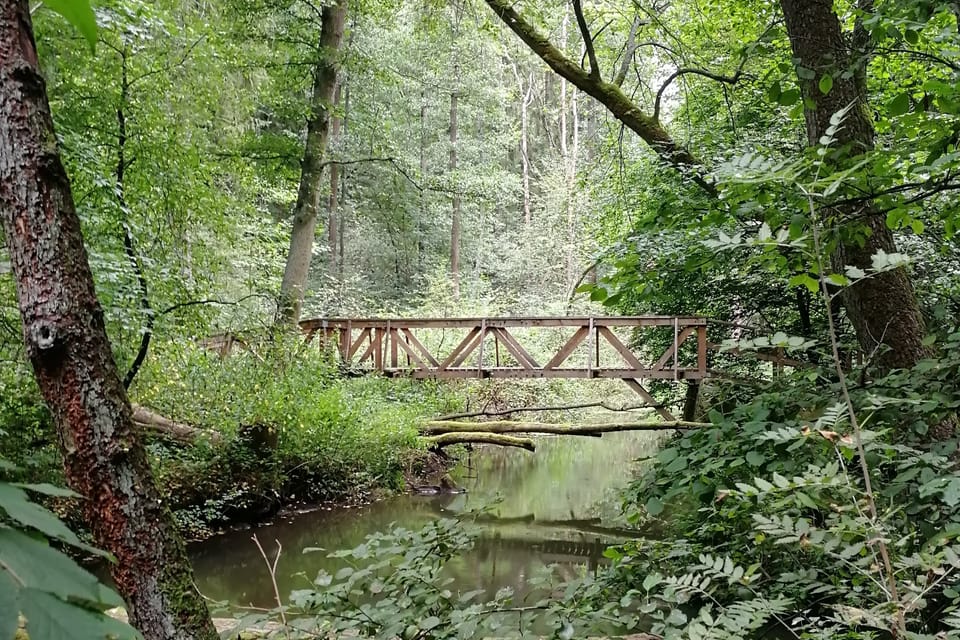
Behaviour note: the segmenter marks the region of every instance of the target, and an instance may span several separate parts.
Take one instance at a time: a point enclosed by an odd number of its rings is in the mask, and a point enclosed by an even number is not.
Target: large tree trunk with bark
[[[191,569],[171,516],[155,486],[145,452],[135,436],[131,408],[113,360],[66,173],[60,158],[44,83],[39,66],[27,0],[0,2],[0,211],[15,278],[27,352],[41,390],[57,427],[67,481],[84,498],[83,513],[98,545],[112,553],[119,561],[110,569],[117,588],[127,603],[130,621],[148,640],[215,640],[218,636],[204,603],[194,585]]]
[[[307,134],[301,166],[301,178],[294,213],[289,252],[281,286],[281,316],[286,321],[295,325],[299,320],[311,262],[317,219],[323,190],[322,186],[323,160],[329,136],[333,99],[339,72],[339,51],[343,36],[347,9],[347,0],[337,0],[336,4],[324,6],[322,10],[322,22],[318,54],[319,58],[315,68],[310,117],[307,124]]]
[[[782,0],[781,5],[797,66],[815,71],[814,77],[800,80],[803,96],[809,106],[804,111],[809,145],[815,146],[826,132],[833,114],[853,104],[836,137],[836,146],[846,149],[848,158],[873,149],[875,135],[867,104],[864,82],[864,52],[854,50],[851,55],[851,44],[844,36],[832,0]],[[861,348],[868,354],[882,350],[876,361],[881,370],[911,367],[928,354],[922,343],[925,333],[924,321],[908,273],[901,268],[861,280],[843,292],[842,299],[848,317],[856,332]],[[895,240],[882,215],[871,201],[853,207],[834,211],[841,218],[862,221],[870,233],[861,243],[850,239],[842,241],[833,257],[834,268],[841,271],[845,264],[866,270],[872,266],[872,257],[880,251],[896,253]],[[825,96],[819,89],[819,81],[826,73],[831,75],[833,86]]]

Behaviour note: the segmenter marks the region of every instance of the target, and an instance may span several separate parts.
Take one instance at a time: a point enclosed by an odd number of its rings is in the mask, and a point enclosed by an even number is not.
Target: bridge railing
[[[338,318],[305,320],[300,325],[308,341],[316,339],[324,348],[336,349],[343,362],[357,368],[418,378],[618,378],[630,381],[643,379],[698,380],[707,376],[707,319],[698,317],[651,316],[584,317],[444,318],[411,319],[395,318]],[[535,350],[527,340],[531,331],[557,333],[549,340],[538,340]],[[446,335],[453,330],[460,339],[447,346]],[[437,340],[432,335],[442,331],[445,339]],[[650,350],[653,344],[661,345],[657,351]],[[545,350],[544,342],[554,345]]]

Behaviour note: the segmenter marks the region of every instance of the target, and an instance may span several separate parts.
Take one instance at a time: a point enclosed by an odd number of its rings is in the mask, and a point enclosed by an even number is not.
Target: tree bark
[[[461,225],[461,198],[458,186],[455,182],[452,186],[453,192],[452,199],[450,253],[450,266],[453,295],[456,300],[460,298],[460,247]],[[448,166],[451,176],[455,178],[458,165],[458,102],[459,80],[459,64],[455,62],[453,74],[454,88],[450,95],[449,162]]]
[[[423,438],[430,446],[441,448],[457,444],[488,444],[500,446],[523,448],[531,452],[535,451],[535,445],[533,441],[527,438],[518,438],[513,436],[479,432],[460,432],[456,433],[448,433]]]
[[[331,277],[336,278],[338,266],[337,256],[339,239],[338,222],[339,210],[338,195],[340,176],[340,166],[333,163],[330,167],[330,178],[329,182],[330,192],[328,202],[328,218],[327,222],[328,242],[328,271]],[[332,127],[331,138],[336,141],[341,134],[342,118],[335,115],[332,120]],[[339,82],[335,88],[333,104],[335,109],[339,104],[341,91]]]
[[[851,52],[831,0],[780,0],[794,56],[799,67],[814,70],[814,78],[800,79],[803,96],[809,106],[804,111],[808,143],[815,147],[828,128],[833,114],[853,104],[836,136],[836,147],[845,148],[848,159],[873,149],[875,134],[867,105],[862,64],[862,52]],[[844,290],[842,300],[861,347],[869,355],[880,349],[876,362],[881,370],[911,367],[929,353],[922,343],[926,330],[915,292],[907,272],[903,268],[881,273],[862,280]],[[840,218],[863,221],[869,234],[862,242],[844,238],[832,258],[835,269],[842,273],[846,264],[866,270],[872,266],[872,257],[880,251],[893,253],[897,251],[893,234],[872,201],[852,208],[831,211]],[[832,89],[824,96],[818,89],[820,78],[829,73],[833,81]],[[853,70],[852,77],[846,77],[843,72]]]
[[[311,114],[308,121],[304,153],[301,163],[301,178],[294,212],[289,251],[281,286],[281,318],[294,326],[299,320],[305,293],[313,250],[316,225],[322,192],[323,158],[326,150],[331,122],[331,109],[340,66],[339,51],[342,40],[347,10],[347,0],[337,0],[335,4],[323,6],[317,63],[315,68],[311,104]]]
[[[15,280],[27,354],[57,429],[68,485],[84,497],[83,514],[97,544],[112,553],[119,561],[110,569],[117,588],[126,601],[130,622],[149,640],[218,639],[204,601],[194,586],[191,568],[171,517],[153,481],[145,451],[135,436],[130,406],[111,353],[102,309],[98,301],[67,176],[60,157],[44,83],[40,70],[27,1],[0,2],[0,211]]]

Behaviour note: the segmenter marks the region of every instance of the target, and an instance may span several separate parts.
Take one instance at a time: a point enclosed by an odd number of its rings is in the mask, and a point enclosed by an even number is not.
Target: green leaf
[[[35,484],[15,483],[11,483],[13,486],[33,492],[55,497],[67,497],[65,498],[79,497],[79,494],[65,488],[59,487],[46,483]]]
[[[688,464],[688,460],[685,456],[681,456],[676,458],[664,467],[664,470],[668,473],[675,473],[683,470],[687,468]]]
[[[643,590],[649,591],[663,580],[662,576],[658,573],[647,574],[642,583]]]
[[[19,599],[19,586],[14,582],[14,578],[6,570],[0,570],[0,639],[7,640],[14,638],[18,625],[18,620],[20,608]]]
[[[664,508],[664,504],[659,498],[655,497],[651,497],[646,501],[645,507],[649,515],[656,517],[663,512]]]
[[[52,10],[61,15],[85,37],[90,45],[93,52],[97,41],[97,27],[96,18],[89,0],[44,0],[44,4]]]
[[[895,117],[906,114],[910,108],[910,98],[908,93],[902,92],[896,96],[888,103],[887,108],[888,115],[891,117]]]
[[[436,616],[430,616],[421,621],[418,625],[421,630],[430,630],[438,626],[441,622],[440,618]]]
[[[782,88],[778,80],[769,86],[767,90],[766,95],[769,101],[777,103],[782,93]]]
[[[791,89],[781,93],[778,97],[777,102],[782,106],[791,106],[797,103],[800,98],[800,91],[797,89]]]
[[[9,528],[0,528],[0,566],[17,576],[24,586],[54,594],[60,597],[100,603],[111,606],[123,606],[123,601],[108,589],[103,589],[96,577],[78,566],[72,559],[43,543]]]
[[[0,483],[0,506],[10,518],[25,526],[36,529],[49,537],[57,538],[75,546],[81,546],[79,538],[51,512],[30,501],[25,493],[21,490],[8,484]]]
[[[804,286],[812,293],[817,293],[819,289],[819,282],[808,274],[806,273],[802,273],[794,276],[789,279],[788,284],[790,286]]]
[[[27,621],[26,630],[32,638],[47,640],[74,640],[79,638],[92,639],[113,637],[122,640],[141,637],[133,628],[104,614],[88,610],[65,602],[45,592],[32,589],[24,589],[21,593],[21,609]]]
[[[746,460],[751,466],[758,467],[765,463],[766,459],[763,455],[756,451],[749,451],[745,456]]]
[[[829,74],[824,74],[821,78],[818,85],[820,92],[825,95],[829,93],[833,86],[833,77]]]
[[[910,45],[914,45],[918,44],[919,40],[919,34],[916,30],[908,29],[904,31],[904,38]]]

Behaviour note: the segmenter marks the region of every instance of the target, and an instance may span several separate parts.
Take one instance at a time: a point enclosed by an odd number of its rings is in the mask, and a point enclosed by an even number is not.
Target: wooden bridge
[[[666,420],[674,417],[656,402],[640,381],[652,379],[695,382],[707,376],[707,320],[698,317],[651,316],[585,317],[443,318],[417,319],[311,319],[299,323],[307,341],[317,340],[322,348],[335,349],[342,362],[353,368],[379,372],[388,376],[406,376],[423,379],[512,378],[610,378],[623,380]],[[548,354],[537,359],[531,352]],[[661,345],[655,352],[649,348],[654,344]],[[536,340],[537,349],[531,348],[531,340]]]
[[[683,409],[684,417],[695,409],[700,380],[724,373],[708,367],[708,351],[718,351],[718,345],[708,341],[708,320],[702,317],[678,316],[582,317],[392,318],[318,318],[299,322],[307,344],[318,344],[321,349],[336,353],[344,365],[358,372],[378,372],[387,376],[405,376],[423,379],[469,379],[516,378],[621,379],[668,422],[676,418],[652,397],[641,381],[656,380],[689,383]],[[809,364],[786,358],[782,348],[740,354],[737,350],[726,351],[727,356],[747,355],[752,359],[771,362],[775,376],[785,367],[803,367]],[[203,344],[225,356],[236,348],[249,349],[248,343],[233,333],[204,339]],[[714,329],[726,334],[734,324],[720,322]]]
[[[303,321],[300,325],[308,342],[318,337],[323,346],[334,345],[342,361],[360,369],[368,369],[392,376],[439,379],[460,378],[600,378],[688,380],[707,376],[707,322],[705,318],[653,316],[628,317],[452,318],[415,319],[316,319]],[[540,353],[549,342],[556,346],[543,365],[529,353],[517,331],[524,329],[550,330],[556,334],[552,340],[540,331]],[[420,333],[431,330],[454,331],[462,337],[452,348],[444,349],[443,341],[421,339]],[[660,343],[666,342],[670,345],[653,360],[628,344],[650,345],[653,332],[660,333]],[[631,339],[618,337],[617,330],[641,331]],[[580,358],[572,358],[579,351]]]

